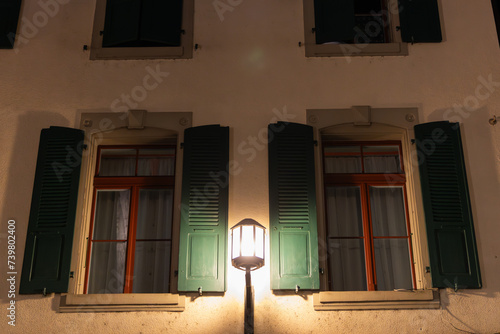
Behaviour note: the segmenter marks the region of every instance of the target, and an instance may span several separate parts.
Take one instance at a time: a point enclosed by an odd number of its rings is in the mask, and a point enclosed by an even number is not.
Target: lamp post
[[[244,331],[246,334],[254,333],[253,302],[253,288],[251,284],[251,277],[250,272],[264,266],[265,244],[265,227],[254,220],[248,218],[241,221],[231,228],[232,250],[231,252],[232,264],[235,268],[245,271],[246,284],[245,303],[245,322]]]

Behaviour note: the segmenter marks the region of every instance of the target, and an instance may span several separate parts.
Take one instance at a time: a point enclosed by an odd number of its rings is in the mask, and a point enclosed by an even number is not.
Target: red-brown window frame
[[[328,209],[326,192],[327,186],[356,186],[360,188],[360,196],[362,209],[363,231],[363,237],[332,237],[332,239],[363,239],[365,254],[364,252],[367,286],[367,291],[376,291],[377,287],[374,243],[374,239],[386,239],[395,238],[408,240],[408,244],[413,290],[416,286],[416,282],[410,223],[409,218],[406,183],[406,178],[403,160],[402,146],[400,141],[332,141],[328,140],[322,142],[323,182],[325,217],[325,239],[329,238],[327,216],[328,218]],[[373,236],[373,230],[371,210],[369,196],[369,186],[401,186],[403,190],[405,210],[407,234],[406,236]],[[363,153],[363,146],[398,146],[399,162],[402,173],[364,173],[364,161],[363,157],[366,155],[387,155],[388,152],[377,152]],[[362,173],[326,173],[325,162],[325,156],[334,156],[360,156]],[[325,148],[334,146],[360,146],[360,154],[348,152],[336,153],[326,153]],[[328,289],[332,290],[332,283],[330,276],[328,282]]]
[[[84,294],[87,294],[89,281],[91,255],[93,242],[127,242],[124,289],[123,293],[132,293],[134,268],[135,246],[136,241],[147,241],[150,239],[136,239],[137,216],[139,197],[139,193],[141,189],[175,189],[175,175],[163,176],[99,176],[99,171],[102,149],[136,149],[136,154],[135,175],[137,175],[139,152],[140,149],[174,149],[174,160],[173,164],[175,167],[176,151],[176,145],[99,145],[97,151],[96,166],[93,184],[94,185],[91,213],[91,218],[86,257],[85,275]],[[128,231],[126,240],[94,240],[93,235],[97,194],[97,190],[130,190],[130,207]],[[154,241],[173,241],[170,239],[154,239]],[[153,155],[156,156],[165,156],[163,155]],[[172,257],[172,249],[170,253]]]

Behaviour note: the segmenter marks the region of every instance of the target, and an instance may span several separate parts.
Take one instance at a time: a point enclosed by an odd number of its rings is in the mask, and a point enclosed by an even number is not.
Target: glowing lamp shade
[[[265,238],[265,227],[261,225],[255,220],[246,218],[231,228],[232,248],[231,256],[232,260],[232,265],[237,268],[243,270],[254,270],[264,266]]]

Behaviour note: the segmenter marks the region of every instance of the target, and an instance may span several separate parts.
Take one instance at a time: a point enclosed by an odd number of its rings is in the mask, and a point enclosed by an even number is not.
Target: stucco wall
[[[319,312],[313,310],[311,295],[274,295],[269,288],[269,266],[264,267],[252,275],[256,290],[255,327],[257,333],[366,333],[434,332],[445,333],[464,331],[482,333],[500,332],[500,259],[498,211],[500,200],[500,124],[492,127],[487,120],[496,114],[500,117],[500,50],[489,0],[439,0],[444,38],[443,43],[409,45],[409,57],[306,58],[298,42],[304,39],[301,0],[244,0],[219,17],[212,1],[195,1],[194,41],[201,46],[190,60],[160,60],[90,61],[88,51],[83,51],[83,44],[90,45],[95,1],[69,0],[67,4],[61,4],[55,13],[15,50],[0,50],[0,253],[6,254],[7,220],[16,220],[18,284],[26,232],[40,130],[52,125],[78,127],[81,112],[109,111],[112,103],[141,83],[149,66],[170,74],[135,107],[149,111],[193,111],[193,125],[218,124],[231,127],[230,156],[241,165],[239,173],[230,177],[230,226],[248,216],[268,226],[267,148],[259,138],[265,138],[266,125],[279,119],[306,123],[306,109],[348,108],[354,105],[369,105],[373,107],[418,107],[420,121],[448,120],[461,122],[483,286],[481,290],[441,291],[441,308],[436,310],[360,311]],[[181,313],[154,312],[79,314],[60,314],[56,312],[60,296],[16,296],[16,327],[7,325],[7,261],[0,262],[1,290],[0,333],[164,333],[243,333],[243,273],[229,266],[228,289],[224,297],[187,297],[186,310]],[[24,0],[20,32],[43,10],[36,0]],[[481,80],[492,81],[488,95],[484,89],[477,93]],[[461,113],[452,108],[466,103],[470,107]],[[255,159],[244,150],[255,147]],[[257,137],[258,146],[250,146],[251,137]]]

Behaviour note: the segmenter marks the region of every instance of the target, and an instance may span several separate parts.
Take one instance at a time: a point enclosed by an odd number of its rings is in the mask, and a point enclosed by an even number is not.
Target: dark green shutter
[[[442,38],[439,12],[437,0],[399,0],[399,4],[400,24],[402,40],[405,42],[417,43],[436,42],[441,42]]]
[[[140,35],[142,41],[157,43],[160,45],[171,46],[180,46],[181,42],[182,16],[182,12],[183,0],[171,0],[167,1],[163,0],[143,0],[143,4],[141,20],[141,31]]]
[[[315,179],[313,130],[310,126],[292,123],[279,122],[268,126],[269,145],[269,190],[270,214],[271,289],[296,289],[297,285],[301,289],[319,289],[318,258],[318,242],[317,233]]]
[[[229,128],[215,125],[186,128],[184,136],[184,150],[181,213],[178,283],[178,291],[203,291],[222,292],[226,290],[225,280],[226,274],[227,249],[228,179],[227,169],[229,158]]]
[[[350,0],[314,0],[315,24],[315,29],[316,43],[320,44],[328,42],[343,41],[349,41],[354,39],[355,34],[354,30],[355,24],[354,5],[354,1]]]
[[[12,49],[14,46],[15,35],[16,35],[19,17],[21,4],[21,0],[0,0],[0,49]]]
[[[459,123],[451,123],[445,121],[422,124],[415,126],[416,143],[419,160],[419,167],[426,222],[433,287],[444,288],[481,288],[481,281],[467,181],[459,127]]]
[[[106,8],[104,32],[103,33],[103,47],[112,47],[131,46],[131,43],[137,42],[139,40],[141,7],[141,0],[107,0]]]
[[[57,127],[42,130],[41,134],[28,228],[22,272],[20,290],[21,294],[44,292],[67,292],[69,278],[72,246],[80,173],[81,157],[84,135],[82,130]]]

